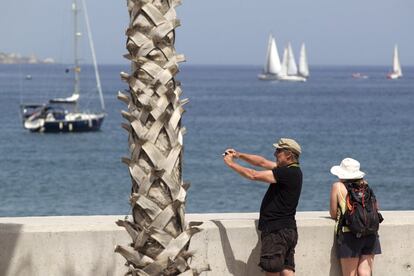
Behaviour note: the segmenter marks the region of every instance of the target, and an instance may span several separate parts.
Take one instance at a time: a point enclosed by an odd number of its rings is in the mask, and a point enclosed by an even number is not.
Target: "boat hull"
[[[285,76],[281,76],[273,74],[259,74],[258,77],[259,80],[275,81],[280,81],[299,82],[306,82],[307,78],[300,76],[288,76],[290,75]]]
[[[387,78],[393,80],[394,80],[398,79],[402,77],[403,76],[397,73],[391,73],[387,75]]]
[[[286,75],[288,76],[280,76],[279,75],[278,80],[282,81],[295,82],[305,82],[308,80],[304,77],[300,76],[292,76]]]
[[[27,121],[24,123],[24,127],[32,132],[52,133],[56,133],[63,132],[61,133],[76,132],[82,132],[99,131],[105,117],[105,114],[94,114],[89,118],[84,118],[73,120],[55,120],[49,121],[44,119],[40,119],[33,121]]]
[[[352,76],[352,78],[357,79],[368,79],[368,75],[366,75],[359,73],[354,73],[350,76]]]
[[[266,81],[278,80],[278,76],[274,74],[259,74],[258,77],[259,80],[268,80]]]

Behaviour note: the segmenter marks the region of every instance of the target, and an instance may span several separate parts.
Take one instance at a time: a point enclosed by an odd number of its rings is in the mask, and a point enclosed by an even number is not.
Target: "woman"
[[[346,198],[348,192],[345,184],[351,182],[357,185],[368,185],[364,178],[365,173],[360,170],[360,162],[351,158],[344,158],[339,166],[333,166],[330,171],[340,179],[332,185],[330,200],[330,216],[336,220],[335,231],[340,234],[336,240],[337,246],[337,254],[340,259],[343,276],[370,276],[372,272],[374,257],[377,254],[381,254],[381,249],[377,233],[365,236],[358,237],[345,226],[338,226],[338,222],[345,213],[347,207]]]

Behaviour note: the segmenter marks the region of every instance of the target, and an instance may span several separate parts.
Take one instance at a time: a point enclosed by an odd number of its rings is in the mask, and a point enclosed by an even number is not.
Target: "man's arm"
[[[236,163],[233,159],[234,158],[234,154],[229,153],[224,157],[224,161],[228,167],[229,167],[244,177],[251,180],[263,182],[271,184],[272,183],[276,183],[272,170],[258,171],[248,168],[247,168]]]
[[[268,160],[261,156],[238,152],[233,149],[229,149],[225,151],[231,153],[232,153],[235,158],[239,158],[248,163],[254,166],[255,166],[270,170],[276,167],[277,163],[273,161]]]

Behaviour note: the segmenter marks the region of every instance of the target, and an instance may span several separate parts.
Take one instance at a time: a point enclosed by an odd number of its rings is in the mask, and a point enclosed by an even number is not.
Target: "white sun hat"
[[[335,175],[340,179],[348,180],[351,179],[360,179],[364,177],[365,173],[361,171],[360,170],[360,164],[357,160],[350,158],[346,158],[341,161],[341,164],[338,166],[333,166],[330,171],[333,175]]]

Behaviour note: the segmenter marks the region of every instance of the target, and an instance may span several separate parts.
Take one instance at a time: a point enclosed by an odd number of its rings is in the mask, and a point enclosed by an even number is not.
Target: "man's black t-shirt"
[[[272,170],[276,183],[271,183],[262,201],[260,212],[260,216],[258,228],[262,231],[267,232],[275,231],[284,228],[296,228],[296,223],[295,216],[302,186],[302,173],[298,164],[291,164],[290,166],[278,167]]]

